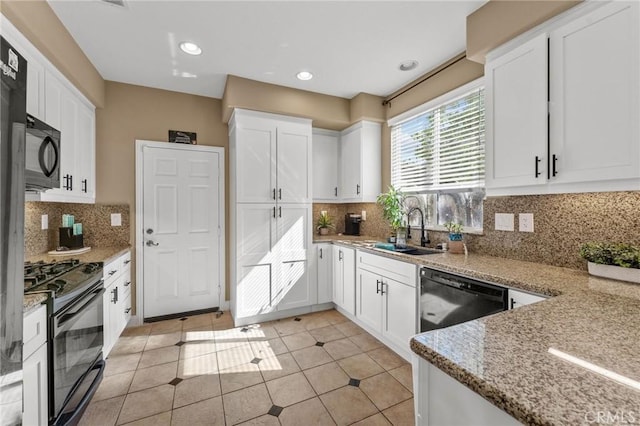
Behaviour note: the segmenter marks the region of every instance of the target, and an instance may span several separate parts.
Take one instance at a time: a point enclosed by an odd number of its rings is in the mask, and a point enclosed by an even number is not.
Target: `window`
[[[390,121],[391,127],[391,183],[407,195],[407,206],[420,206],[424,210],[428,226],[437,228],[450,220],[464,225],[467,230],[482,230],[482,201],[484,197],[484,88],[480,86],[481,81],[475,81],[446,95]],[[416,215],[411,222],[412,226],[419,226],[419,219]]]

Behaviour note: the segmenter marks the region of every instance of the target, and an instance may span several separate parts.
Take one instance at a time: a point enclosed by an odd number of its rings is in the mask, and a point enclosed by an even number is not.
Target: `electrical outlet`
[[[534,220],[533,213],[520,213],[519,216],[519,231],[522,232],[534,232]]]
[[[41,217],[41,229],[43,230],[47,230],[48,228],[48,214],[43,214]]]
[[[111,226],[121,226],[122,222],[121,219],[121,214],[119,213],[115,213],[111,214]]]
[[[362,210],[361,215],[361,219],[362,221],[366,221],[366,215],[367,217],[366,210]]]
[[[514,231],[514,214],[506,213],[495,213],[495,230],[508,231]]]

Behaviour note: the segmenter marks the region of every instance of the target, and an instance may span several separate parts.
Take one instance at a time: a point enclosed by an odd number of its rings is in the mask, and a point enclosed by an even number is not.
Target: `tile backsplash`
[[[483,235],[465,234],[465,241],[470,252],[578,269],[586,269],[586,263],[578,254],[580,245],[589,241],[623,242],[640,245],[640,191],[523,196],[491,197],[484,201]],[[375,203],[329,204],[313,204],[314,227],[320,211],[327,210],[336,223],[336,230],[331,233],[344,232],[344,217],[347,212],[367,211],[367,221],[361,224],[361,234],[382,240],[390,235],[390,228],[382,216],[381,207]],[[514,213],[516,232],[495,231],[495,213]],[[534,213],[534,233],[517,232],[519,213]],[[448,240],[447,232],[429,231],[431,245]]]
[[[75,222],[83,224],[84,245],[90,247],[102,247],[125,246],[129,244],[130,232],[130,218],[128,205],[109,205],[43,202],[25,202],[25,257],[41,254],[54,249],[59,245],[59,238],[58,229],[62,224],[62,214],[70,214],[75,216]],[[111,226],[111,213],[119,213],[121,217],[121,226]],[[48,214],[48,230],[41,230],[41,218],[43,214]]]

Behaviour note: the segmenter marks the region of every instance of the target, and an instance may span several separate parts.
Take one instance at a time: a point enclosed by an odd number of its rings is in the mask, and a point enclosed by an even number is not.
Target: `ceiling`
[[[222,98],[226,78],[229,74],[264,82],[347,98],[351,98],[361,92],[382,96],[386,96],[464,50],[466,17],[486,1],[223,1],[171,1],[125,0],[125,7],[114,6],[99,0],[49,0],[49,4],[104,79],[217,98]],[[195,42],[204,50],[200,56],[188,56],[177,47],[181,41]],[[418,60],[418,67],[410,71],[399,71],[399,64],[407,60]],[[314,78],[308,81],[299,81],[295,75],[302,70],[313,72]]]

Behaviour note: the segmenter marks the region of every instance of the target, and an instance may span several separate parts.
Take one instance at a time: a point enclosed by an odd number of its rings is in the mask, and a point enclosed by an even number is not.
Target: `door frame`
[[[131,318],[131,324],[142,325],[144,320],[144,290],[143,286],[144,280],[143,220],[144,214],[143,184],[144,178],[144,147],[188,151],[212,152],[219,154],[220,162],[218,181],[219,197],[218,201],[220,222],[218,244],[219,244],[220,266],[218,273],[219,291],[219,306],[221,310],[228,310],[230,304],[226,300],[226,269],[225,206],[225,155],[223,147],[180,144],[157,141],[141,140],[135,139],[135,178],[136,182],[135,191],[135,202],[136,206],[135,221],[135,265],[136,287],[136,315]]]

